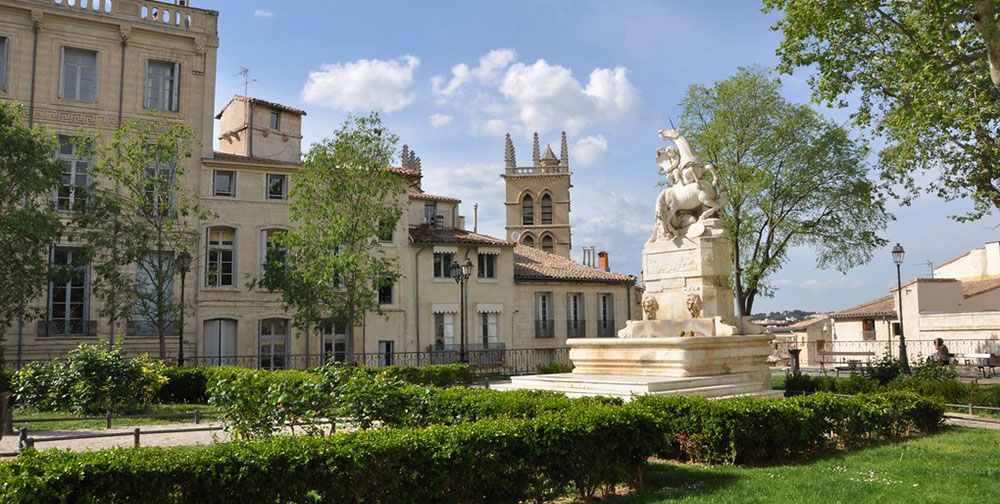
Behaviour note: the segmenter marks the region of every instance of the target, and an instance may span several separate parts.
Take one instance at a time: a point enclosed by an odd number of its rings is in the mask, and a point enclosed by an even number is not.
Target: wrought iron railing
[[[156,336],[160,335],[156,320],[133,320],[126,323],[126,336]],[[167,322],[164,334],[175,336],[179,334],[179,324],[175,322]]]
[[[579,319],[577,320],[567,320],[567,337],[572,338],[578,338],[585,337],[585,321]]]
[[[41,337],[96,337],[97,333],[97,320],[69,319],[64,319],[62,320],[43,320],[37,322],[37,335]]]
[[[535,338],[554,338],[554,320],[535,320]]]
[[[615,324],[613,319],[606,319],[604,320],[598,320],[598,337],[611,337],[615,336]]]

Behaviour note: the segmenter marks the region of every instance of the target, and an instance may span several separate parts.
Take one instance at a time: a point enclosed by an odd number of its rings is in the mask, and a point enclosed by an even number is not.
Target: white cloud
[[[475,68],[463,63],[452,67],[450,80],[440,75],[431,79],[432,88],[438,99],[434,102],[437,108],[451,108],[468,116],[473,134],[481,132],[499,137],[508,131],[524,135],[532,131],[546,132],[562,129],[573,135],[590,126],[617,122],[625,119],[636,110],[640,100],[639,92],[628,79],[628,71],[623,67],[593,69],[584,83],[576,79],[569,68],[540,59],[531,64],[516,62],[516,53],[509,49],[496,49],[483,56]],[[494,127],[504,123],[504,131]]]
[[[271,18],[274,16],[273,12],[267,10],[261,9],[257,9],[253,12],[254,17],[263,18]]]
[[[574,259],[579,260],[579,252],[582,247],[593,246],[609,252],[611,259],[611,267],[613,271],[639,276],[641,269],[640,260],[643,246],[651,234],[653,223],[651,197],[646,194],[646,190],[633,194],[622,194],[605,190],[611,185],[598,180],[577,189],[572,193],[573,211],[571,218],[573,229]]]
[[[445,78],[441,76],[435,76],[431,79],[432,87],[435,93],[447,96],[453,95],[467,83],[474,82],[485,85],[496,84],[502,72],[516,57],[516,52],[512,49],[495,49],[479,59],[479,65],[474,69],[463,63],[456,65],[451,69],[452,77],[445,85]]]
[[[437,128],[448,124],[453,121],[453,116],[439,113],[434,113],[429,116],[429,120],[432,127]]]
[[[573,162],[585,166],[590,166],[595,164],[602,158],[608,149],[607,139],[602,134],[585,137],[576,141],[571,153]]]
[[[308,103],[345,111],[363,111],[375,109],[391,112],[403,109],[413,101],[414,94],[409,91],[413,81],[413,73],[420,63],[419,58],[409,55],[405,55],[396,60],[362,59],[354,62],[327,64],[321,65],[321,70],[310,72],[308,80],[301,93],[302,100]]]
[[[500,175],[503,171],[503,166],[498,163],[470,163],[448,166],[434,165],[432,169],[428,169],[429,164],[425,162],[422,188],[429,193],[455,197],[462,200],[462,213],[466,218],[466,227],[471,230],[473,226],[473,204],[479,203],[479,232],[503,238],[505,234],[505,187]]]

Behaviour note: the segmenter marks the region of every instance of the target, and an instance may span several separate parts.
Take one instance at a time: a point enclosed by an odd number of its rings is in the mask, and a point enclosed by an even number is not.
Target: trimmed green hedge
[[[547,500],[571,491],[583,496],[593,495],[596,489],[641,480],[641,470],[655,439],[655,424],[649,415],[633,409],[594,405],[526,420],[501,419],[422,429],[383,429],[337,435],[330,438],[302,437],[276,437],[261,441],[226,443],[197,448],[139,448],[80,453],[29,451],[11,462],[0,464],[0,501],[7,503],[232,503],[317,502],[340,503],[462,503],[473,502],[512,503]]]
[[[786,390],[786,397],[799,393],[828,392],[849,395],[882,391],[905,390],[941,400],[946,403],[965,404],[993,407],[1000,407],[1000,385],[982,385],[950,378],[928,377],[926,373],[909,376],[899,376],[883,385],[876,379],[857,374],[844,378],[837,378],[829,376],[813,376],[798,373],[786,375],[783,382],[776,384],[776,388]]]

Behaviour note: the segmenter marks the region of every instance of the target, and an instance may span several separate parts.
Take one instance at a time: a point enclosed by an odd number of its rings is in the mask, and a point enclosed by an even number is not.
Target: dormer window
[[[425,202],[424,209],[424,224],[433,226],[436,222],[437,211],[437,207],[436,202]]]
[[[276,111],[272,111],[270,114],[270,129],[275,130],[279,130],[280,120],[280,112]]]

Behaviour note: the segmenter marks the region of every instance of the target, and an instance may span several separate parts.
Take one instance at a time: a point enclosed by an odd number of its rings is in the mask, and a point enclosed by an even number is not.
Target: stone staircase
[[[782,391],[769,390],[761,381],[751,380],[744,374],[729,374],[693,377],[638,376],[634,375],[585,375],[569,373],[556,374],[519,376],[512,377],[509,383],[496,384],[490,387],[499,390],[532,389],[566,393],[570,397],[597,396],[619,397],[628,399],[635,395],[696,395],[712,398],[724,398],[748,395],[756,395],[782,397]]]

